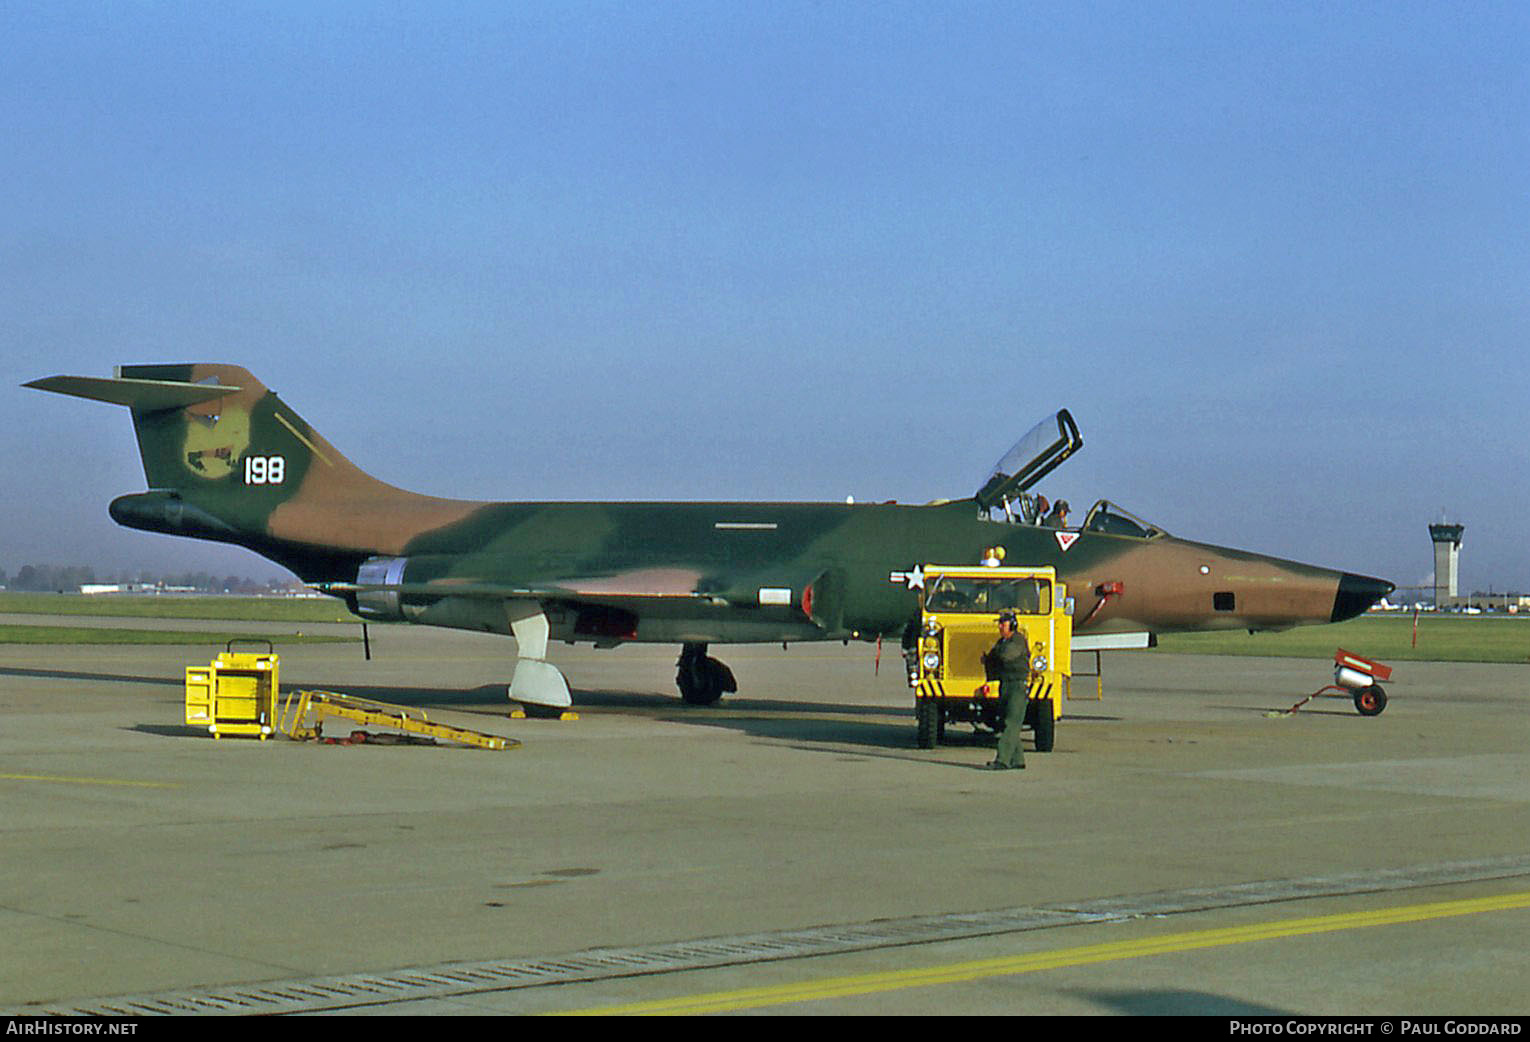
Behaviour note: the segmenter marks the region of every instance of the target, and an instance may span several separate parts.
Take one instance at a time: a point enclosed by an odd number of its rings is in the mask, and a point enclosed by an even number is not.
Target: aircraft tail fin
[[[238,543],[281,562],[307,578],[339,578],[364,555],[398,552],[421,529],[459,517],[466,505],[407,492],[377,480],[354,465],[248,371],[232,364],[121,365],[112,379],[57,375],[31,382],[28,387],[126,406],[131,412],[149,492],[122,497],[112,504],[113,519],[129,527]]]
[[[149,488],[210,493],[239,487],[242,499],[253,486],[287,486],[320,460],[332,466],[343,459],[248,371],[236,366],[213,364],[119,366],[113,378],[54,376],[31,382],[25,386],[125,406],[130,408]]]

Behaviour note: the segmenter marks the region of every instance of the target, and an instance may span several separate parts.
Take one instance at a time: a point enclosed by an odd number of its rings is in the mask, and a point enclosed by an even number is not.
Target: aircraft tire
[[[716,675],[703,670],[701,675],[696,677],[682,676],[678,678],[677,682],[682,699],[686,704],[702,706],[715,704],[720,698],[722,693],[722,686],[720,680]]]
[[[1358,712],[1364,716],[1377,716],[1384,710],[1387,704],[1387,697],[1383,688],[1379,685],[1374,684],[1364,688],[1356,690],[1353,695],[1353,701]]]
[[[726,664],[698,652],[687,656],[683,656],[677,672],[676,680],[683,702],[692,705],[711,705],[717,702],[724,692],[737,692],[737,683],[731,670]]]
[[[936,749],[942,729],[941,707],[935,698],[916,699],[916,726],[918,747],[922,749]]]
[[[1053,751],[1055,739],[1055,727],[1056,721],[1052,699],[1041,699],[1032,701],[1034,715],[1033,731],[1036,751],[1048,753]]]

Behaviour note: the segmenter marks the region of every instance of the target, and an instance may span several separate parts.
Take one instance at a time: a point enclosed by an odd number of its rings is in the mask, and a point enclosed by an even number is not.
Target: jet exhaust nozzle
[[[402,608],[400,595],[396,589],[375,588],[356,591],[353,611],[365,619],[374,620],[399,621],[405,618]],[[362,587],[395,587],[403,581],[404,570],[408,562],[408,557],[371,557],[359,566],[356,584]]]

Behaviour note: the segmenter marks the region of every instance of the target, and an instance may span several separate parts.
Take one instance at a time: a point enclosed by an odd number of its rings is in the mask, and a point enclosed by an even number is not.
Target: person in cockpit
[[[1047,514],[1042,524],[1047,527],[1058,529],[1068,528],[1067,518],[1070,508],[1067,500],[1059,499],[1053,506],[1051,512]]]

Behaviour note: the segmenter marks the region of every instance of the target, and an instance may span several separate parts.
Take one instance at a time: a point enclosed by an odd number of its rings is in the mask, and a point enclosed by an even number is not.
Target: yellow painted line
[[[280,413],[273,413],[276,419],[320,460],[327,465],[333,467],[332,461]]]
[[[11,773],[0,773],[0,780],[35,781],[92,785],[150,788],[180,788],[179,783],[166,783],[117,779]]]
[[[1143,939],[1091,945],[1057,951],[713,993],[574,1011],[566,1015],[668,1015],[730,1012],[784,1004],[863,995],[1110,962],[1267,940],[1417,922],[1530,907],[1530,891],[1502,896],[1434,903],[1181,933]]]

